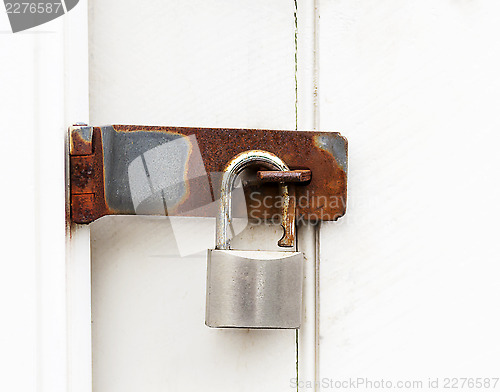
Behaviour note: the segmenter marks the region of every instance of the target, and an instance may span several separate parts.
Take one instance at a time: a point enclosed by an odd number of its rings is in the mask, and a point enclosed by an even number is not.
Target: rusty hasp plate
[[[233,157],[242,152],[257,149],[269,151],[280,157],[291,169],[286,172],[275,172],[256,167],[242,174],[243,180],[242,200],[235,204],[234,216],[246,216],[250,218],[272,220],[281,214],[281,199],[277,182],[294,183],[297,219],[311,221],[333,221],[344,215],[346,208],[347,184],[347,140],[336,132],[262,130],[250,129],[219,129],[116,125],[97,127],[78,125],[70,128],[70,171],[71,217],[74,223],[89,223],[105,215],[216,216],[221,176],[224,167]],[[237,187],[232,198],[236,200]]]

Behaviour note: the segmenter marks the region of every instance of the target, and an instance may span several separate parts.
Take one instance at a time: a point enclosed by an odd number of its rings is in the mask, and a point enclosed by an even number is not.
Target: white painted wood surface
[[[395,380],[441,378],[440,390],[445,377],[498,377],[500,352],[498,300],[500,296],[498,227],[500,187],[497,180],[500,167],[499,143],[500,69],[499,23],[500,3],[493,1],[335,1],[321,0],[320,4],[319,55],[320,85],[320,129],[341,131],[349,140],[349,171],[348,214],[338,223],[323,225],[321,238],[320,289],[320,377],[344,380],[349,377],[385,378]]]
[[[2,259],[0,275],[0,299],[3,318],[0,327],[0,390],[49,392],[73,390],[69,376],[71,365],[68,354],[68,336],[67,289],[65,207],[65,135],[69,119],[88,117],[86,10],[86,1],[80,1],[79,6],[63,17],[25,32],[12,35],[6,14],[0,13],[0,47],[2,54],[0,65],[1,84],[0,93],[0,116],[2,135],[0,158],[3,169],[1,202],[4,207],[2,245]],[[80,375],[86,370],[79,367]],[[88,256],[85,261],[89,265]]]
[[[86,225],[73,225],[67,227],[66,248],[66,300],[67,322],[66,328],[67,344],[67,392],[90,392],[92,388],[92,353],[91,330],[91,283],[90,268],[91,264],[90,245],[90,227]],[[65,30],[65,125],[68,126],[76,122],[89,123],[89,116],[88,17],[88,2],[80,0],[79,4],[64,18]],[[66,189],[68,198],[70,189]]]
[[[4,225],[1,238],[2,258],[0,265],[0,307],[2,311],[2,321],[0,325],[0,390],[8,390],[14,385],[21,390],[31,390],[36,386],[37,354],[34,348],[37,343],[37,265],[36,261],[37,249],[36,214],[37,208],[33,194],[36,188],[35,171],[35,142],[34,138],[36,102],[33,96],[33,87],[35,83],[35,36],[22,35],[13,39],[6,34],[10,27],[6,14],[0,13],[0,29],[4,32],[0,37],[0,47],[3,54],[0,64],[0,72],[3,78],[0,90],[0,121],[2,132],[2,143],[0,143],[0,160],[3,170],[2,179],[3,183],[0,201],[4,207],[2,220]],[[18,106],[24,106],[25,116],[19,117]],[[30,151],[21,158],[18,154],[22,151]]]
[[[303,324],[299,331],[298,348],[298,369],[297,382],[290,385],[290,390],[296,385],[298,390],[305,391],[310,390],[309,383],[315,385],[319,374],[318,360],[319,356],[319,288],[317,275],[319,264],[317,253],[319,249],[319,226],[308,225],[299,228],[298,234],[299,248],[304,252],[306,260],[305,266],[303,294]],[[318,10],[316,1],[297,1],[297,130],[317,130],[318,108],[316,95],[318,79],[317,60],[318,56],[317,49],[317,34]]]
[[[130,0],[111,0],[104,2],[90,1],[91,121],[98,124],[156,124],[161,125],[250,128],[295,129],[294,35],[294,3],[284,0],[269,2],[261,0],[256,1],[210,2],[195,0],[180,3],[158,0],[145,2]]]

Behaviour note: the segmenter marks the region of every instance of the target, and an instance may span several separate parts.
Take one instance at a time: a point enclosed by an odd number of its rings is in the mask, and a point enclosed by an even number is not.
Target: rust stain
[[[295,246],[296,242],[295,223],[296,213],[295,196],[294,198],[295,191],[295,187],[293,184],[289,184],[286,186],[280,187],[283,204],[282,212],[281,225],[283,229],[283,234],[282,238],[278,242],[278,246],[283,247],[291,247]]]
[[[76,223],[87,223],[91,222],[97,218],[94,212],[94,204],[95,198],[93,193],[88,193],[86,194],[72,194],[72,201],[71,210],[73,221]]]
[[[71,175],[72,181],[72,191],[75,193],[94,193],[94,184],[93,180],[95,172],[94,167],[94,155],[86,156],[82,155],[72,159]]]
[[[258,180],[264,182],[277,182],[298,183],[310,181],[312,174],[310,170],[279,171],[259,171],[255,174]]]
[[[92,142],[90,142],[86,140],[77,132],[73,131],[71,134],[70,139],[70,143],[71,143],[70,147],[71,155],[88,155],[92,154]]]
[[[102,148],[102,136],[99,128],[94,128],[93,136],[91,142],[87,142],[80,138],[79,142],[74,144],[73,139],[75,135],[79,138],[78,133],[72,133],[71,137],[74,148],[70,160],[70,178],[71,200],[71,218],[73,222],[82,224],[91,222],[105,215],[114,214],[108,207],[105,200],[104,191],[103,155]],[[83,154],[90,151],[90,154]]]

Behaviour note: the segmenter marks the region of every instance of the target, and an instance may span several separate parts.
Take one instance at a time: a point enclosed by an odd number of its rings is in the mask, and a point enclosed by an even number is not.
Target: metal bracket
[[[261,149],[274,153],[285,161],[291,170],[286,172],[255,170],[253,180],[243,182],[246,201],[246,212],[249,217],[266,219],[280,214],[281,206],[271,201],[280,199],[278,188],[273,182],[294,182],[297,219],[309,221],[333,221],[344,215],[346,208],[347,184],[347,140],[337,132],[316,132],[243,129],[219,129],[115,125],[99,127],[76,125],[70,128],[70,170],[71,220],[76,223],[89,223],[105,215],[153,215],[214,216],[220,188],[221,173],[226,163],[239,153],[249,150]]]

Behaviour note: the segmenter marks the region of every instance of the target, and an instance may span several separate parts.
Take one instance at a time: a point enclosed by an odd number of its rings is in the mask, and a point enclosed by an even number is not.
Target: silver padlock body
[[[217,328],[261,328],[274,329],[282,328],[295,329],[300,327],[301,321],[303,266],[303,252],[273,251],[210,250],[209,250],[208,259],[206,321],[207,326]]]

